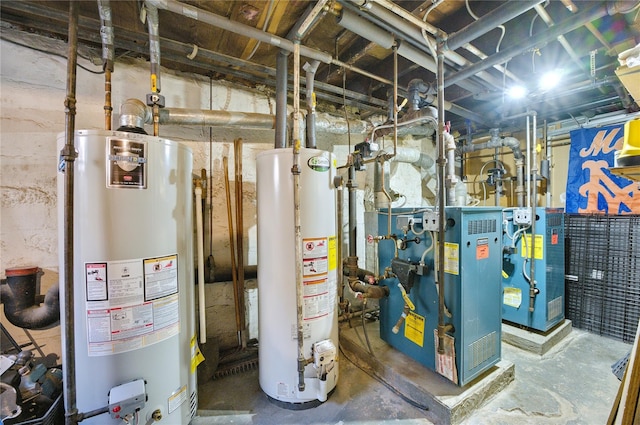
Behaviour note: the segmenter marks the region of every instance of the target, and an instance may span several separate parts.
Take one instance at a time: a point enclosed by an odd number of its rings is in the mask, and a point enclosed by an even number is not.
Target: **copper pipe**
[[[236,319],[236,328],[238,340],[238,346],[242,346],[240,311],[238,295],[238,280],[237,275],[235,249],[232,212],[231,208],[230,185],[228,171],[228,158],[224,155],[223,162],[225,187],[227,211],[229,238],[231,262],[231,269],[234,292],[235,313]]]
[[[112,88],[111,77],[111,71],[107,68],[105,71],[105,103],[104,107],[105,113],[105,130],[112,130],[111,125],[113,106],[112,108],[111,97]]]
[[[243,241],[244,237],[243,224],[243,203],[242,199],[243,193],[242,168],[242,138],[234,139],[235,178],[236,221],[237,271],[237,277],[238,281],[237,290],[237,296],[239,305],[240,317],[240,327],[242,343],[242,347],[246,348],[245,321],[244,314],[245,310],[244,301],[244,256]]]

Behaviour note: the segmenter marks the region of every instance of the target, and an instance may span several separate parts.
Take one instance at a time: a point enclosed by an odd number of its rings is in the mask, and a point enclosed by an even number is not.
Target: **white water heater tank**
[[[337,293],[338,271],[335,187],[336,159],[330,152],[313,149],[301,149],[299,154],[300,220],[302,240],[302,286],[303,290],[302,321],[304,332],[303,355],[309,361],[304,370],[304,391],[299,390],[297,326],[296,261],[296,244],[294,208],[293,148],[264,151],[257,156],[257,199],[259,334],[259,379],[261,388],[271,399],[284,407],[297,408],[311,407],[325,401],[337,384],[338,376],[338,322]]]
[[[107,406],[118,387],[142,379],[147,398],[134,423],[151,423],[154,412],[161,415],[163,424],[188,424],[195,415],[197,408],[193,263],[192,232],[192,151],[177,142],[150,136],[116,131],[80,130],[75,132],[75,145],[78,155],[74,165],[74,274],[73,278],[76,399],[78,412],[87,412]],[[64,173],[58,173],[58,198],[60,281],[64,282]],[[118,411],[83,420],[83,424],[123,424]],[[58,148],[64,147],[65,135],[58,136]],[[63,367],[73,361],[62,356]],[[64,284],[61,284],[61,301],[64,305]],[[66,316],[62,313],[61,320],[65,327]],[[63,304],[60,311],[68,311]]]

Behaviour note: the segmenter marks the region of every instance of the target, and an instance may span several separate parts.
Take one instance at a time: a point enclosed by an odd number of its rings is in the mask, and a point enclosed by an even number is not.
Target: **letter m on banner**
[[[623,125],[597,128],[575,130],[570,132],[571,144],[570,148],[569,167],[566,191],[566,213],[593,213],[614,215],[629,214],[640,214],[640,194],[639,183],[611,173],[608,168],[614,166],[614,153],[622,148],[623,140]]]

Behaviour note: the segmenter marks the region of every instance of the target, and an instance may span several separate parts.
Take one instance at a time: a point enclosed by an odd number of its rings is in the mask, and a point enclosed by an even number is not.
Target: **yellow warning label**
[[[503,304],[509,306],[516,308],[519,308],[522,302],[522,290],[518,288],[512,287],[505,287],[503,293]]]
[[[459,246],[457,243],[453,243],[445,242],[444,253],[444,268],[446,273],[457,275],[459,274]]]
[[[191,351],[191,373],[195,373],[198,365],[205,360],[204,356],[202,354],[197,343],[195,334],[191,339],[190,345]]]
[[[543,260],[544,243],[544,239],[543,235],[538,235],[538,233],[535,237],[535,243],[534,252],[536,260]],[[531,252],[532,239],[530,234],[524,234],[523,237],[521,254],[523,258],[531,258],[530,250]]]
[[[425,319],[426,318],[410,311],[405,320],[405,330],[404,334],[406,338],[413,342],[423,348],[424,339]]]
[[[328,239],[328,271],[335,270],[337,266],[337,245],[336,240],[337,242],[336,236],[330,236]]]

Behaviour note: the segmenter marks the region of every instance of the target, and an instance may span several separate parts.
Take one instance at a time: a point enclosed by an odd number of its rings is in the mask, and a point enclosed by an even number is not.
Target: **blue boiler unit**
[[[534,275],[535,284],[532,295],[530,285],[531,249],[532,241],[530,224],[532,217],[529,209],[505,209],[503,215],[504,237],[502,314],[503,320],[542,332],[548,331],[565,318],[564,297],[565,256],[564,247],[564,216],[563,209],[537,207],[536,211],[535,224],[535,242],[533,247]]]
[[[490,207],[446,207],[445,245],[445,270],[444,295],[446,311],[445,322],[453,326],[444,341],[445,355],[437,353],[438,299],[438,288],[435,283],[434,256],[437,251],[437,232],[437,214],[432,211],[403,208],[392,210],[390,227],[387,210],[379,213],[379,235],[393,235],[394,241],[383,240],[379,242],[378,253],[380,272],[386,271],[388,278],[380,280],[380,284],[389,286],[389,296],[380,300],[380,334],[382,339],[398,350],[461,386],[466,385],[498,362],[501,355],[501,255],[502,250],[501,209]]]

